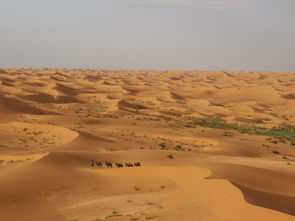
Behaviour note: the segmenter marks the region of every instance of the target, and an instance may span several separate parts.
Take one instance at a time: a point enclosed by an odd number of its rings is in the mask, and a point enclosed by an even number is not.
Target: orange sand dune
[[[295,125],[295,73],[278,73],[207,71],[138,71],[43,69],[0,69],[0,208],[1,220],[10,221],[22,220],[27,221],[67,221],[71,220],[82,221],[116,220],[129,221],[158,220],[193,221],[197,220],[212,221],[258,220],[283,221],[295,220],[295,150],[294,142],[290,140],[244,133],[233,130],[215,129],[195,124],[195,118],[218,117],[228,122],[265,128],[280,127],[291,127]],[[90,168],[89,160],[95,160],[103,163],[103,167]],[[125,162],[138,162],[142,163],[140,167],[126,167]],[[113,168],[107,168],[104,161],[113,162]],[[123,168],[116,168],[115,162],[123,163]]]

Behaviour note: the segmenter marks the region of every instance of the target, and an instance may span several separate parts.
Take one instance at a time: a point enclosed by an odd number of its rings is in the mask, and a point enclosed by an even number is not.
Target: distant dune
[[[207,72],[203,71],[136,71],[41,69],[0,69],[0,219],[7,221],[75,221],[100,221],[104,220],[141,221],[145,220],[174,221],[235,221],[239,220],[252,221],[295,221],[295,73],[226,72],[222,71]],[[125,163],[140,162],[141,166],[127,167]],[[102,163],[102,168],[99,164],[91,168],[91,159]],[[112,163],[113,168],[107,168],[106,161]],[[117,167],[115,163],[122,163],[123,168]]]

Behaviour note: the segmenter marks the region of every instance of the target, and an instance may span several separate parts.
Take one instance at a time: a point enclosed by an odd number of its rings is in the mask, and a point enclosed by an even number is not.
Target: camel
[[[124,164],[127,166],[128,167],[133,167],[133,163],[128,162]]]
[[[141,166],[141,164],[138,160],[138,162],[136,162],[135,161],[134,166],[139,167]]]
[[[101,169],[103,167],[103,163],[102,161],[98,161],[90,160],[89,162],[89,166],[92,168],[94,168],[96,164],[96,167],[100,167]],[[129,162],[125,162],[125,166],[128,167],[140,167],[141,165],[142,164],[138,161],[133,163]],[[113,168],[113,165],[114,164],[108,161],[105,161],[104,164],[105,164],[107,168]],[[119,168],[123,168],[124,166],[124,164],[123,163],[115,162],[114,165],[118,166],[116,167]]]
[[[102,167],[102,163],[100,161],[96,161],[96,166],[98,167]]]
[[[112,166],[113,166],[111,162],[107,162],[107,160],[105,163],[108,168],[112,168]]]
[[[123,164],[121,163],[115,162],[117,163],[115,163],[118,168],[123,168]]]
[[[94,160],[90,160],[89,164],[91,168],[94,168],[95,164]]]

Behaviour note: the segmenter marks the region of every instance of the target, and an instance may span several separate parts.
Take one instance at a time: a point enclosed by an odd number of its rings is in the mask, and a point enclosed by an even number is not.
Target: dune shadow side
[[[258,206],[278,211],[280,212],[289,214],[295,216],[295,197],[282,195],[274,193],[259,191],[248,188],[233,182],[231,182],[232,184],[242,191],[244,198],[247,202],[256,206]]]

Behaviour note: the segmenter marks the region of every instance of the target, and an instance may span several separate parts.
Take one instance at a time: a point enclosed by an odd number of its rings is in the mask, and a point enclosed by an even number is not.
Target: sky
[[[291,71],[295,71],[295,0],[289,0],[24,0],[0,0],[0,68],[25,67],[111,69],[197,70]]]

